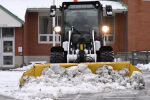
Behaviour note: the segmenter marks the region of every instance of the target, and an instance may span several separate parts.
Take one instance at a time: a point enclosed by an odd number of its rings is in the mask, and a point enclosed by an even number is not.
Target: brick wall
[[[124,52],[125,47],[124,49],[125,45],[125,17],[123,13],[118,13],[120,14],[116,14],[115,19],[115,51],[118,52]]]
[[[149,18],[150,14],[150,1],[136,0],[129,0],[128,3],[129,10],[128,13],[128,51],[137,50],[150,50],[150,43],[149,39],[150,35],[150,16]]]
[[[18,51],[18,47],[22,47],[22,27],[19,27],[15,28],[15,56],[23,56],[21,55],[23,54]]]
[[[125,18],[123,13],[117,13],[119,14],[115,14],[115,32],[114,36],[115,34],[115,39],[114,43],[110,44],[108,44],[108,45],[113,47],[115,55],[117,52],[124,52],[125,47],[124,49],[125,45]]]
[[[48,56],[50,53],[50,49],[52,46],[52,44],[39,44],[38,41],[38,13],[36,12],[27,12],[26,15],[26,19],[25,30],[25,34],[24,38],[25,37],[24,43],[25,47],[24,45],[25,49],[24,49],[25,51],[24,52],[25,56]]]

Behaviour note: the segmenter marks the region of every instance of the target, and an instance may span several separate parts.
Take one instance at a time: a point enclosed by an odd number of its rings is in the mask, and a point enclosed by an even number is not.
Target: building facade
[[[20,66],[25,63],[25,64],[29,64],[32,61],[47,61],[48,64],[50,60],[50,49],[52,46],[53,40],[52,29],[52,20],[49,16],[49,9],[50,5],[48,5],[48,7],[43,6],[35,7],[27,7],[25,10],[24,19],[23,19],[15,14],[13,10],[8,7],[4,4],[6,3],[0,2],[0,68],[8,68]],[[150,10],[150,1],[148,0],[114,0],[106,1],[105,3],[100,0],[100,2],[101,2],[106,5],[106,2],[110,3],[114,2],[114,4],[112,4],[113,8],[113,16],[109,17],[104,14],[104,18],[103,25],[107,25],[110,26],[110,33],[105,35],[106,44],[111,45],[114,49],[115,54],[118,52],[130,52],[134,50],[148,50],[150,49],[149,34],[150,30],[149,26],[150,22],[149,14]],[[56,45],[60,45],[61,40],[61,36],[58,34],[56,34]],[[58,12],[56,19],[59,19],[56,23],[57,25],[61,25],[61,14]],[[120,5],[120,9],[115,6],[119,7]],[[10,0],[5,0],[8,1]],[[118,6],[116,5],[119,4]]]

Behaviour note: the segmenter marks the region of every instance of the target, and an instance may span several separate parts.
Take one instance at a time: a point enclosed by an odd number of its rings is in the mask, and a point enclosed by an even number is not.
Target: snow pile
[[[55,99],[65,94],[69,94],[86,93],[92,93],[99,92],[116,90],[127,89],[143,89],[144,87],[144,80],[141,73],[139,72],[133,72],[133,74],[130,78],[125,75],[129,73],[129,70],[125,68],[119,71],[117,71],[113,70],[112,66],[105,65],[102,67],[97,69],[96,74],[93,74],[86,64],[85,65],[79,64],[78,66],[74,66],[67,68],[60,67],[60,66],[56,64],[52,64],[51,67],[48,67],[43,70],[42,75],[43,76],[35,78],[33,77],[29,77],[27,76],[23,78],[26,80],[26,81],[24,85],[21,89],[22,90],[18,90],[18,93],[12,95],[17,95],[19,99],[22,95],[22,93],[25,93],[26,95],[27,96],[22,98],[27,99],[34,100],[34,99],[38,100],[47,99],[52,98],[50,99]]]
[[[26,71],[30,69],[30,68],[34,66],[34,64],[46,64],[46,61],[33,61],[29,63],[29,65],[21,67],[22,68],[11,69],[14,71]]]
[[[148,64],[137,64],[137,66],[136,67],[143,71],[150,71],[150,63]]]
[[[5,71],[1,71],[0,69],[0,94],[3,95],[11,96],[14,97],[10,94],[14,94],[15,90],[18,90],[19,86],[19,80],[23,73],[24,72],[16,71],[7,71],[9,70]],[[0,100],[2,100],[1,96],[0,95]],[[17,93],[16,94],[17,96]]]
[[[29,65],[21,67],[21,68],[12,69],[12,71],[26,71],[30,69],[30,68],[34,66],[34,64],[29,64]]]

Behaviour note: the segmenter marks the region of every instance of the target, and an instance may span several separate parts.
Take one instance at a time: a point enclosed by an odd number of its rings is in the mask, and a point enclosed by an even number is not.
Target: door
[[[1,67],[8,68],[14,67],[14,51],[15,53],[14,48],[14,28],[1,28],[1,39],[0,37],[1,44],[0,42],[1,48],[0,52],[1,56],[0,58],[1,66]]]

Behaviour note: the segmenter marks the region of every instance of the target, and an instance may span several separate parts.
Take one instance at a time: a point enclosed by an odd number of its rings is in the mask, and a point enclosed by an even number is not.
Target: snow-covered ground
[[[126,90],[139,89],[143,88],[144,81],[141,73],[137,72],[134,72],[132,76],[130,78],[125,76],[125,74],[128,73],[128,69],[124,69],[118,72],[113,70],[111,66],[105,66],[97,70],[96,74],[92,74],[91,72],[86,65],[82,65],[74,66],[65,69],[57,65],[53,65],[49,68],[45,68],[42,73],[43,74],[42,76],[37,78],[31,77],[25,77],[26,81],[26,82],[22,88],[19,88],[19,82],[20,78],[25,70],[29,69],[32,65],[30,65],[16,70],[6,71],[0,71],[0,94],[1,94],[13,97],[18,99],[25,100],[46,100],[55,99],[63,95],[67,94],[88,93],[107,92],[119,90]],[[149,66],[147,65],[142,65],[143,66],[139,68],[144,70],[144,66]]]
[[[150,63],[148,64],[137,64],[137,68],[138,68],[143,71],[150,71]]]

